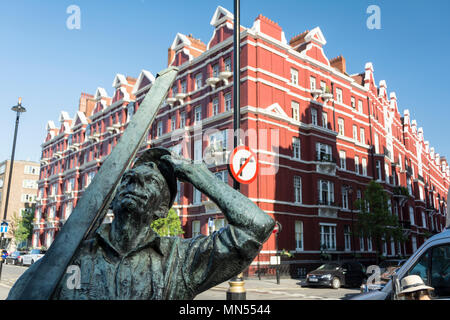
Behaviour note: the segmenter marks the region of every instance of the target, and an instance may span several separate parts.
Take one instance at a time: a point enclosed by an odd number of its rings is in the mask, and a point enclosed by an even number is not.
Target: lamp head
[[[20,97],[19,96],[18,103],[17,105],[12,107],[12,109],[13,111],[21,113],[22,112],[26,112],[26,110],[22,105],[22,98]]]

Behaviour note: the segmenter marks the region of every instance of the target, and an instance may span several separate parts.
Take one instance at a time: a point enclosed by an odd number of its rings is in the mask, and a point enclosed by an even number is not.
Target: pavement
[[[244,280],[244,288],[246,292],[246,300],[343,300],[359,293],[359,288],[342,288],[338,289],[324,288],[310,288],[304,286],[304,279],[281,278],[278,285],[275,278],[263,278],[260,280],[257,278],[249,278]],[[9,291],[21,274],[27,270],[27,267],[7,265],[3,265],[3,270],[0,282],[0,300],[6,299]],[[229,286],[228,280],[196,296],[195,300],[226,300],[227,293]]]
[[[338,289],[324,288],[310,288],[304,286],[305,279],[296,279],[284,278],[280,279],[280,284],[277,284],[276,279],[266,279],[250,278],[244,280],[244,285],[247,300],[341,300],[346,299],[354,295],[359,294],[359,288],[342,288]],[[226,300],[226,293],[229,288],[228,282],[224,282],[198,295],[194,300]]]

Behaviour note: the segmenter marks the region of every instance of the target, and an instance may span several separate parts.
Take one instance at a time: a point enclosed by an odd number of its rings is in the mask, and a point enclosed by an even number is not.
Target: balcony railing
[[[336,159],[331,156],[333,155],[327,154],[322,153],[320,154],[316,154],[316,161],[324,162],[329,163],[337,163]]]
[[[337,207],[341,207],[339,203],[336,201],[322,200],[318,199],[320,200],[317,200],[317,204],[321,206]]]

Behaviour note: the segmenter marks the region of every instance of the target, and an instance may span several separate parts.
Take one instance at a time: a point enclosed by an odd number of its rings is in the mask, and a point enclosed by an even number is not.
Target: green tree
[[[181,226],[181,222],[175,210],[176,209],[171,208],[168,213],[167,218],[161,218],[152,222],[151,227],[161,236],[178,236],[184,233],[184,232]]]
[[[33,210],[22,210],[22,215],[19,219],[16,214],[13,219],[14,223],[13,235],[17,244],[19,244],[22,242],[27,241],[27,243],[31,240],[33,225],[34,214]]]
[[[374,244],[376,253],[377,265],[379,262],[379,258],[383,242],[391,240],[403,242],[406,240],[403,234],[403,231],[397,216],[392,213],[388,202],[389,196],[380,184],[372,180],[364,193],[364,199],[358,199],[355,203],[355,207],[361,211],[357,214],[357,218],[355,234],[361,237],[364,236],[370,236]]]

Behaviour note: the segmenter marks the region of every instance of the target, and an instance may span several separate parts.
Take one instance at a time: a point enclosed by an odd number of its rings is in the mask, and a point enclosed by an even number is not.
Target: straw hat
[[[401,285],[402,291],[398,293],[401,295],[421,290],[428,290],[430,291],[435,289],[433,288],[425,285],[421,277],[417,275],[409,275],[401,280]]]

